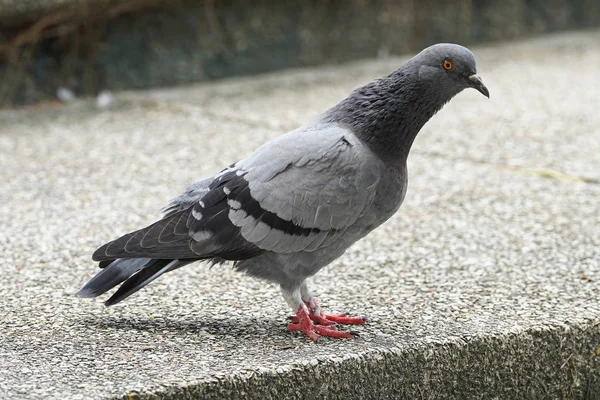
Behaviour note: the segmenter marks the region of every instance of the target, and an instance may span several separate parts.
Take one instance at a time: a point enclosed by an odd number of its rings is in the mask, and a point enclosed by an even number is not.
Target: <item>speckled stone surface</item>
[[[594,31],[475,48],[480,72],[492,93],[490,102],[473,91],[460,94],[426,126],[415,143],[409,161],[410,182],[407,198],[399,213],[315,277],[311,286],[325,308],[369,317],[369,324],[355,329],[361,338],[313,343],[285,331],[288,312],[277,288],[216,266],[194,265],[169,273],[122,304],[106,309],[99,300],[78,299],[73,293],[97,271],[89,256],[95,247],[121,233],[153,221],[162,205],[189,183],[244,156],[266,140],[311,119],[360,84],[390,71],[404,60],[396,58],[327,69],[313,69],[169,90],[116,94],[118,105],[98,112],[91,101],[62,106],[47,104],[19,111],[0,111],[0,398],[76,399],[134,397],[219,399],[520,398],[600,398],[600,157],[599,98],[600,32]]]

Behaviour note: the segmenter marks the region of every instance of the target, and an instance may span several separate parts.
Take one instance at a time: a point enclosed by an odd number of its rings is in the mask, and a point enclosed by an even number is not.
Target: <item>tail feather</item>
[[[165,273],[193,262],[195,260],[182,260],[139,258],[131,259],[117,259],[104,268],[85,285],[77,294],[82,297],[96,297],[108,291],[123,282],[119,289],[104,303],[108,306],[116,304],[141,289],[160,276]]]
[[[106,265],[101,265],[101,270],[87,283],[77,292],[79,296],[87,298],[96,297],[103,294],[127,279],[139,270],[143,268],[154,260],[147,258],[133,258],[131,259],[120,259],[112,260]]]
[[[153,262],[141,270],[129,277],[109,299],[105,303],[106,306],[110,306],[119,302],[138,291],[163,274],[177,268],[178,268],[193,261],[167,260],[160,259],[162,260],[153,260]]]

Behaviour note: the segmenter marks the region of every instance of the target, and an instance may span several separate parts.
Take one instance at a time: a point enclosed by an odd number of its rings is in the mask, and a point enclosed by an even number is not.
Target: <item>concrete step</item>
[[[76,399],[80,398],[339,399],[421,398],[425,399],[600,398],[600,204],[600,115],[597,111],[599,49],[599,30],[475,48],[479,71],[492,92],[489,101],[473,91],[460,94],[422,130],[409,159],[409,195],[398,214],[313,278],[313,289],[325,309],[369,316],[369,324],[355,328],[359,339],[310,341],[285,331],[287,308],[277,288],[223,268],[195,264],[166,275],[123,303],[106,309],[99,300],[82,300],[73,294],[96,271],[89,254],[101,243],[156,219],[159,208],[188,184],[248,154],[260,144],[316,116],[355,87],[400,65],[402,58],[325,69],[313,69],[176,89],[118,93],[115,106],[98,111],[91,100],[63,106],[49,103],[18,111],[0,111],[0,261],[3,277],[0,281],[0,398]]]

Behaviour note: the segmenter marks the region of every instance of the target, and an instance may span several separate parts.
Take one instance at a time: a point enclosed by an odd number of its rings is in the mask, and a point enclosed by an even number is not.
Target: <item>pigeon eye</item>
[[[443,69],[447,71],[453,69],[453,65],[452,61],[448,60],[444,60],[442,64]]]

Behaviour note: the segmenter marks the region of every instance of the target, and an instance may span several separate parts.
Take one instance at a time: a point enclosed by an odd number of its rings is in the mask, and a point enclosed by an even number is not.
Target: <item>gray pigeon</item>
[[[288,331],[302,331],[315,341],[320,336],[339,338],[353,337],[352,333],[336,329],[338,324],[363,324],[365,319],[324,313],[307,287],[307,279],[340,256],[353,244],[392,216],[399,208],[406,194],[407,182],[407,156],[417,134],[426,122],[451,99],[465,88],[474,88],[489,98],[489,92],[476,72],[476,61],[469,49],[453,44],[438,44],[425,49],[389,75],[355,90],[345,99],[308,124],[266,143],[249,156],[213,176],[192,185],[164,209],[164,218],[145,228],[125,235],[100,247],[92,256],[102,270],[77,293],[83,297],[96,297],[124,282],[105,303],[112,306],[136,292],[163,274],[199,260],[206,260],[214,264],[232,261],[235,269],[256,277],[279,284],[285,300],[296,314],[288,327]]]

